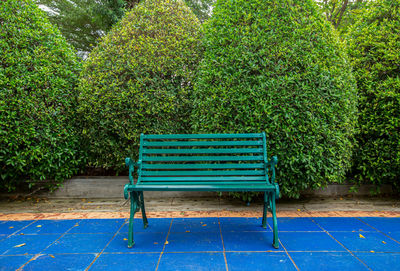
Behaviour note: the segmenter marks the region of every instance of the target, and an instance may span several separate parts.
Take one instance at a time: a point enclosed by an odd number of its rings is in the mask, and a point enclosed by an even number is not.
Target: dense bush
[[[192,88],[192,80],[199,57],[199,21],[186,5],[181,0],[147,0],[135,6],[104,38],[89,56],[84,66],[80,86],[81,90],[79,111],[83,119],[82,127],[90,155],[90,165],[97,167],[122,169],[125,156],[137,157],[140,133],[178,133],[187,132],[191,102],[188,97],[188,93]]]
[[[330,23],[324,19],[315,3],[311,0],[284,1],[272,0],[237,0],[227,1],[219,0],[216,5],[213,17],[205,24],[204,39],[204,58],[200,64],[198,80],[194,88],[193,128],[198,132],[266,132],[268,142],[269,156],[275,155],[279,156],[278,181],[284,194],[291,197],[298,197],[300,191],[309,188],[314,189],[332,182],[341,182],[349,166],[352,153],[354,128],[356,120],[356,89],[347,57],[341,44]]]
[[[360,145],[355,153],[355,174],[359,182],[370,182],[374,184],[381,184],[387,182],[392,182],[400,188],[399,178],[400,174],[400,0],[380,0],[371,2],[369,6],[359,15],[358,20],[351,28],[346,37],[349,45],[349,53],[354,69],[360,95],[359,110],[359,128],[357,136]]]
[[[78,138],[71,123],[72,111],[76,104],[76,97],[74,89],[79,71],[79,64],[75,54],[55,27],[51,25],[43,12],[31,0],[6,0],[0,2],[0,157],[1,179],[0,188],[14,189],[18,185],[27,181],[33,183],[38,180],[53,179],[60,181],[76,173],[82,156],[77,150]]]

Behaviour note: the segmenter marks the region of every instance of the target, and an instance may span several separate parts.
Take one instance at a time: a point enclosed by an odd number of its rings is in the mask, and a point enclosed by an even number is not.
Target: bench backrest
[[[267,162],[267,154],[265,133],[253,133],[251,134],[203,134],[169,135],[146,135],[142,134],[140,138],[140,144],[138,178],[138,183],[167,184],[165,183],[184,184],[206,184],[212,182],[224,182],[225,184],[241,182],[258,183],[269,183],[266,164]]]

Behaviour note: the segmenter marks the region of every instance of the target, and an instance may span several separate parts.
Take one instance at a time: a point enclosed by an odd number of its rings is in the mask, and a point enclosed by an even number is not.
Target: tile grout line
[[[278,239],[278,240],[284,250],[286,254],[289,258],[293,264],[297,271],[300,271],[299,267],[297,266],[295,262],[292,258],[283,244],[279,238]],[[270,224],[267,221],[268,226],[272,232],[273,234],[273,230]]]
[[[338,243],[349,253],[365,266],[365,267],[371,271],[373,271],[366,263],[359,258],[351,251],[345,246],[335,238],[326,230],[318,223],[311,217],[308,218],[319,227],[334,240]],[[308,212],[307,210],[306,212]]]
[[[116,232],[105,246],[100,252],[101,253],[97,253],[96,257],[93,260],[85,269],[85,271],[89,270],[91,267],[104,251],[111,242],[120,231],[122,228],[127,222],[126,219],[125,221]]]
[[[79,219],[74,225],[63,233],[55,240],[38,253],[34,254],[34,256],[24,264],[17,269],[17,271],[23,270],[24,267],[32,261],[35,260],[42,255],[45,255],[41,253],[44,251],[56,242],[71,230],[75,227],[77,226],[77,224],[83,219]],[[38,221],[37,219],[36,221]]]
[[[384,232],[372,226],[358,217],[354,217],[359,220],[363,223],[374,229],[378,232],[384,235],[397,243],[399,243],[400,245],[400,242],[390,236]]]
[[[14,232],[6,236],[5,238],[1,239],[1,241],[5,240],[13,236],[16,236],[18,232],[23,231],[21,230],[25,229],[31,225],[38,221],[39,220],[34,220],[30,223],[29,223],[23,227],[18,230],[17,230]]]
[[[172,218],[171,221],[169,229],[167,235],[166,239],[164,243],[163,248],[161,252],[158,260],[157,265],[155,270],[157,271],[159,267],[160,262],[166,246],[168,239],[172,226],[172,225],[174,218]]]
[[[221,251],[181,251],[165,252],[162,254],[193,254],[216,253],[221,253]],[[250,251],[242,250],[244,251],[238,250],[226,250],[226,252],[231,253],[282,253],[282,251],[268,250]],[[158,254],[161,252],[103,252],[102,255],[107,254],[129,255],[136,254]],[[308,251],[298,250],[288,250],[288,252],[292,252],[296,253],[300,252],[319,253],[330,253],[328,252],[337,253],[342,253],[345,251],[329,250]],[[82,254],[91,255],[96,253],[85,252],[83,253],[76,252],[74,253],[54,253],[48,255],[78,255]],[[11,254],[7,255],[1,255],[1,257],[29,256],[34,256],[37,254]],[[400,254],[400,252],[395,252],[390,251],[386,252],[374,252],[374,254]],[[364,253],[362,254],[371,253],[370,251],[356,251],[359,253]],[[44,255],[46,254],[41,254]]]
[[[23,230],[24,229],[25,229],[31,225],[38,221],[39,220],[33,220],[33,221],[25,226],[9,235],[5,238],[3,240],[7,239],[12,236],[17,235],[17,233]]]
[[[220,220],[220,217],[218,217],[218,221],[220,232],[221,239],[223,247],[223,254],[225,263],[226,271],[229,271],[228,265],[227,263],[226,252],[225,248],[224,243],[222,232]]]

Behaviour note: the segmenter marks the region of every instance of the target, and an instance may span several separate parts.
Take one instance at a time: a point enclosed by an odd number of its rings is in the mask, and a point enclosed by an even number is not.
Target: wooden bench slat
[[[145,141],[143,142],[143,146],[149,146],[153,147],[166,146],[170,147],[175,146],[261,146],[263,145],[263,141],[256,140],[258,141]]]
[[[142,158],[144,162],[145,161],[152,162],[150,161],[158,162],[165,161],[163,162],[176,161],[253,161],[262,160],[265,158],[262,156],[164,156],[160,157],[154,156],[145,156]]]
[[[266,177],[264,176],[247,176],[243,177],[237,176],[233,177],[229,176],[221,177],[195,177],[189,176],[191,177],[143,177],[139,178],[140,183],[141,182],[145,181],[146,182],[156,181],[154,182],[160,181],[164,182],[175,181],[175,182],[180,181],[186,181],[190,182],[201,181],[213,181],[217,182],[230,181],[266,181]]]
[[[236,175],[265,175],[265,170],[209,170],[199,171],[201,170],[193,171],[177,171],[179,170],[173,171],[154,171],[142,170],[141,173],[142,176],[172,176],[170,175],[177,176],[184,176],[205,175],[231,175],[229,176]]]
[[[219,148],[215,148],[211,149],[143,149],[143,153],[146,154],[197,154],[218,153],[230,153],[234,154],[239,153],[263,153],[263,148],[229,148],[225,149]]]
[[[216,138],[220,139],[229,138],[262,138],[263,133],[250,133],[248,134],[180,134],[160,135],[143,135],[144,140],[145,139],[195,139],[212,139]]]

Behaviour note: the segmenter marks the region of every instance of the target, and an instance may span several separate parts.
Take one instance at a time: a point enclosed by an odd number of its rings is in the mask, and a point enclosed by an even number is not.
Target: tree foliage
[[[33,183],[38,180],[53,179],[60,181],[71,176],[77,172],[81,161],[84,157],[78,150],[79,141],[72,123],[73,113],[77,96],[74,90],[79,71],[79,63],[74,51],[69,46],[56,27],[50,24],[44,13],[31,0],[5,0],[0,3],[0,50],[1,54],[0,69],[0,166],[1,170],[0,181],[0,188],[14,189],[16,185],[26,182]]]
[[[199,58],[199,21],[187,6],[181,0],[147,0],[134,7],[102,40],[98,46],[94,49],[85,63],[81,78],[80,111],[83,118],[83,131],[89,147],[91,165],[106,168],[123,168],[124,158],[128,156],[137,157],[140,133],[187,133],[191,102],[188,95],[192,88],[193,77]]]
[[[61,32],[70,44],[71,44],[79,51],[81,55],[84,55],[91,51],[97,43],[97,40],[110,30],[113,24],[119,21],[125,13],[125,0],[35,0],[40,5],[45,6],[50,20],[53,24],[57,25]]]
[[[370,2],[368,7],[359,14],[358,19],[351,29],[346,37],[360,96],[359,109],[360,113],[357,138],[360,143],[354,158],[355,166],[355,172],[358,182],[371,182],[375,184],[381,184],[390,181],[400,188],[398,181],[400,174],[400,43],[400,0],[379,0]]]
[[[360,13],[368,2],[368,0],[322,0],[317,2],[320,6],[327,20],[331,22],[336,29],[343,33],[354,23],[355,17],[357,17],[357,14]]]
[[[38,4],[45,8],[52,23],[57,25],[64,36],[79,52],[81,57],[85,57],[97,44],[101,37],[105,35],[111,28],[118,21],[124,16],[125,12],[130,10],[141,1],[139,0],[35,0]],[[205,21],[211,16],[212,6],[216,0],[184,0],[201,22]]]
[[[202,23],[204,22],[211,17],[212,11],[212,9],[216,1],[217,0],[184,0],[186,4],[190,7],[193,12]]]
[[[267,136],[269,155],[277,155],[280,159],[277,179],[282,188],[282,192],[291,197],[298,197],[301,190],[309,188],[314,189],[332,182],[341,182],[349,166],[352,152],[354,127],[356,120],[356,90],[348,59],[341,44],[330,23],[325,20],[316,4],[311,0],[280,1],[276,0],[238,0],[228,1],[218,0],[212,18],[205,23],[203,43],[205,47],[204,58],[199,66],[198,79],[194,89],[194,107],[192,117],[194,130],[198,132],[266,132]]]

